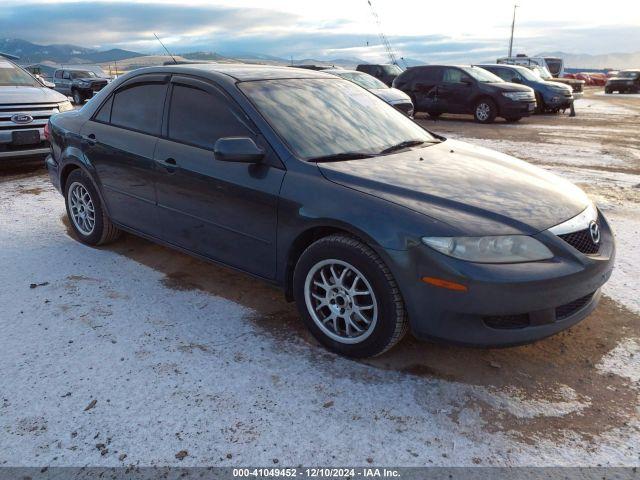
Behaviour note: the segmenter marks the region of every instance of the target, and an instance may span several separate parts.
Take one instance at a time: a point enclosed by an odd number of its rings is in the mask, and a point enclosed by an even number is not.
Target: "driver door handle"
[[[168,158],[163,161],[159,159],[158,163],[163,166],[168,173],[173,173],[175,172],[177,167],[177,163],[175,159],[171,158]]]

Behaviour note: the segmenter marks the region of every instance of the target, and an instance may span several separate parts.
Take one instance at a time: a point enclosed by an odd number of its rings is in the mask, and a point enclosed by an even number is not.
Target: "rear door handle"
[[[97,142],[95,134],[92,133],[87,136],[84,136],[83,139],[84,140],[90,145],[95,145]]]

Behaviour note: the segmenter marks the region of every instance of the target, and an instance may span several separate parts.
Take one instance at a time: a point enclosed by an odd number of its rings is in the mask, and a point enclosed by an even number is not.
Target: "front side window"
[[[308,160],[335,155],[357,153],[376,155],[386,149],[404,142],[435,142],[435,138],[396,109],[369,92],[350,82],[338,78],[328,79],[290,79],[242,82],[238,85],[264,117],[301,160]]]
[[[135,84],[132,86],[118,91],[114,94],[111,115],[111,124],[116,126],[134,130],[153,135],[159,135],[166,90],[166,84],[160,83],[148,83],[144,84]]]
[[[446,68],[444,71],[443,82],[448,83],[461,83],[464,81],[469,81],[472,79],[462,71],[458,69],[452,68]]]
[[[620,72],[619,76],[620,78],[635,79],[639,77],[640,76],[640,72],[628,71],[622,71],[624,72]]]
[[[68,71],[64,71],[63,74],[62,78],[65,79],[70,79],[70,73]]]
[[[222,95],[210,93],[194,87],[178,84],[173,87],[169,116],[168,135],[170,139],[204,148],[212,149],[218,138],[244,136],[252,136],[251,132],[240,122],[226,100]]]

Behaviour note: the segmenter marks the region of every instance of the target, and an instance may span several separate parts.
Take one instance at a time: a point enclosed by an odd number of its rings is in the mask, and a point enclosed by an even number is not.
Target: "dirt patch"
[[[604,296],[599,306],[591,316],[571,329],[531,345],[506,349],[474,349],[420,342],[408,336],[400,345],[382,357],[364,362],[377,368],[397,370],[421,377],[436,378],[484,388],[482,395],[471,389],[450,414],[455,420],[462,409],[471,407],[479,410],[486,423],[485,430],[513,433],[523,441],[532,442],[534,437],[558,437],[570,432],[589,440],[613,429],[628,425],[630,419],[637,418],[638,388],[631,380],[611,374],[604,374],[595,367],[601,359],[624,339],[640,337],[640,317]],[[547,404],[551,413],[526,415],[516,414],[498,402],[491,404],[486,398],[501,391],[526,410],[532,410],[534,404]],[[558,414],[552,414],[555,405]]]
[[[19,194],[38,195],[39,195],[49,190],[47,189],[49,188],[39,187],[25,188],[21,185],[19,188]]]

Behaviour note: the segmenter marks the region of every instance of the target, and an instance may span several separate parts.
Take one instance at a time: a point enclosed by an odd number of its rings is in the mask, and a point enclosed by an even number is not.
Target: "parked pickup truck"
[[[100,77],[93,71],[89,70],[67,69],[60,69],[55,71],[53,80],[55,85],[55,90],[65,95],[72,97],[75,105],[82,105],[88,99],[107,85],[109,79]]]
[[[40,156],[44,157],[50,150],[44,134],[44,128],[52,114],[74,109],[65,96],[43,85],[37,78],[6,58],[0,56],[0,164],[3,160]]]

